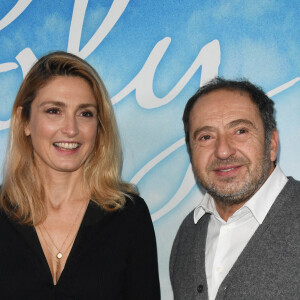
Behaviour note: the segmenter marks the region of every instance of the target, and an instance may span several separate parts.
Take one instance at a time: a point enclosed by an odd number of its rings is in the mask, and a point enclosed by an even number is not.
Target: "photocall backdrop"
[[[98,71],[109,91],[116,114],[124,151],[123,178],[138,185],[141,195],[147,201],[154,223],[158,246],[162,299],[172,299],[168,270],[169,254],[174,237],[183,218],[201,200],[202,194],[195,182],[191,169],[184,141],[184,134],[181,119],[186,101],[200,86],[217,75],[232,79],[247,78],[262,87],[276,103],[277,117],[280,139],[279,163],[286,174],[300,179],[300,77],[300,34],[300,4],[298,0],[225,1],[191,0],[155,0],[149,1],[131,0],[46,0],[42,1],[22,0],[17,1],[7,0],[0,3],[0,163],[4,161],[12,106],[21,81],[34,62],[48,52],[58,50],[71,52],[86,60]]]

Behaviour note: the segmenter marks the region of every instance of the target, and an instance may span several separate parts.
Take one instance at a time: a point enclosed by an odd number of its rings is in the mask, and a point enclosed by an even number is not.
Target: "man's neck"
[[[242,202],[242,203],[227,205],[221,202],[217,201],[214,200],[216,208],[221,218],[226,222],[227,222],[230,217],[239,209],[244,205],[246,201]]]

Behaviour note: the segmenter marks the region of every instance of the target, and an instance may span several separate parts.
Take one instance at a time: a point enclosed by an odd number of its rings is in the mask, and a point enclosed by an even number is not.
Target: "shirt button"
[[[204,289],[203,285],[198,285],[197,289],[198,293],[202,293]]]
[[[222,270],[222,266],[221,268],[220,266],[216,268],[216,271],[219,272]]]

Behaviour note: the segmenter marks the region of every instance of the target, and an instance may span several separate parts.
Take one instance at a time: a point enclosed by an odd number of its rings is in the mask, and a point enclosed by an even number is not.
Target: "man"
[[[273,101],[266,96],[261,89],[246,81],[231,81],[217,78],[198,90],[196,94],[187,102],[183,117],[187,146],[196,179],[207,191],[199,206],[185,218],[178,232],[172,248],[170,263],[170,275],[175,300],[206,299],[254,300],[261,299],[300,299],[300,183],[284,175],[276,161],[279,142],[274,116]]]

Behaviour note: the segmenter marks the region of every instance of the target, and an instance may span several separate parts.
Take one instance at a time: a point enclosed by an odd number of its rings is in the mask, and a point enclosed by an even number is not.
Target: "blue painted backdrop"
[[[113,101],[124,149],[124,166],[123,177],[137,184],[151,211],[157,236],[162,292],[162,299],[173,299],[168,276],[168,262],[171,245],[177,230],[183,218],[196,204],[202,196],[195,184],[184,143],[181,117],[185,103],[199,86],[216,75],[232,78],[246,77],[262,87],[275,100],[281,145],[279,162],[286,173],[300,179],[300,160],[298,156],[300,149],[300,51],[299,35],[300,21],[300,4],[298,0],[224,1],[174,0],[154,1],[124,0],[71,0],[17,1],[7,0],[0,3],[0,162],[4,162],[11,110],[16,93],[24,75],[36,59],[53,50],[64,50],[77,54],[93,65],[105,82]]]

